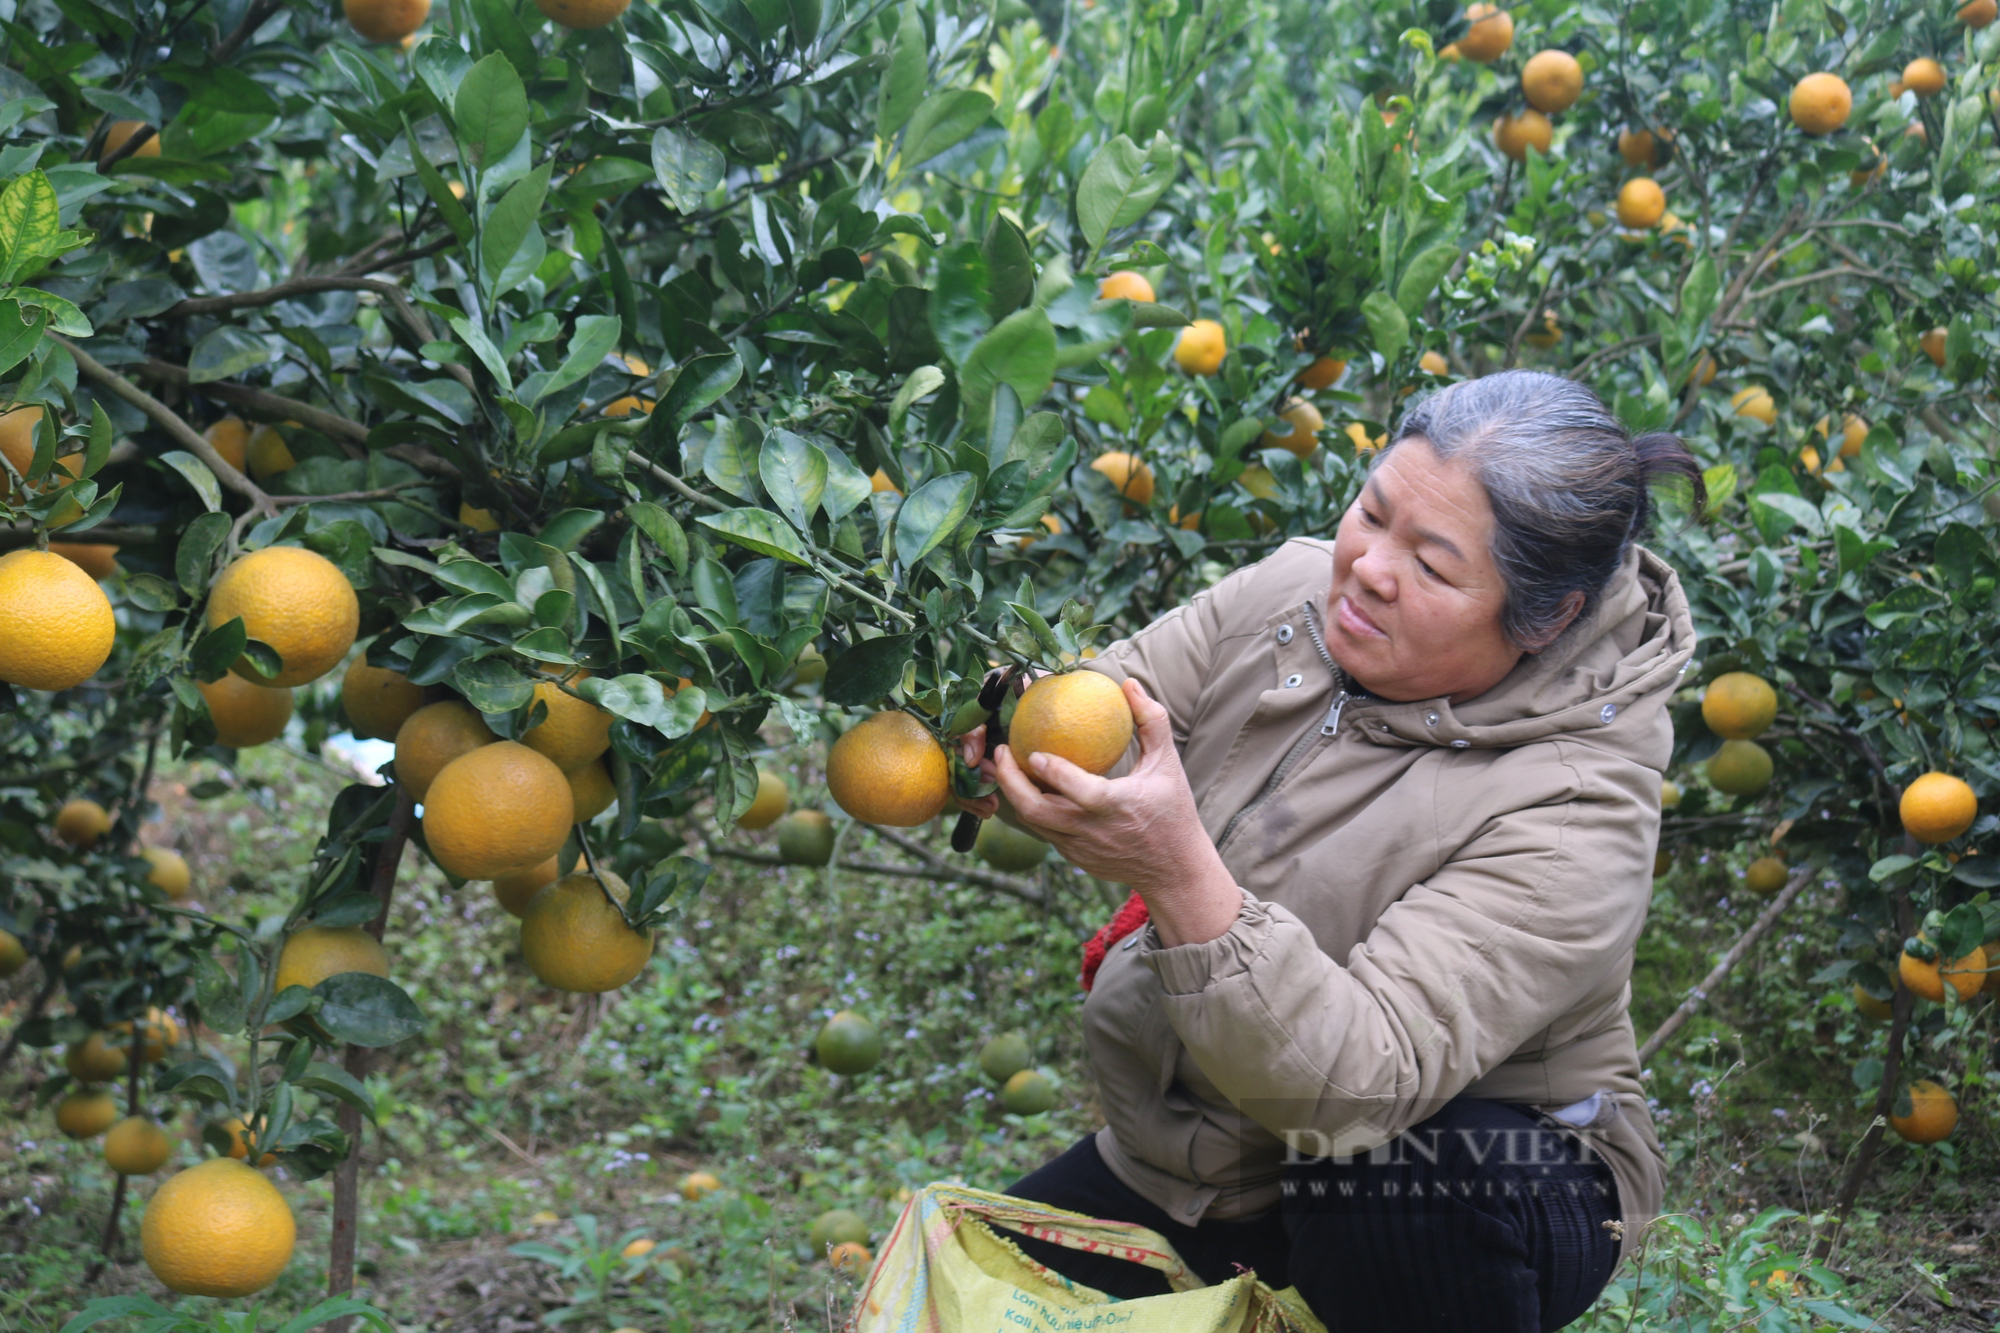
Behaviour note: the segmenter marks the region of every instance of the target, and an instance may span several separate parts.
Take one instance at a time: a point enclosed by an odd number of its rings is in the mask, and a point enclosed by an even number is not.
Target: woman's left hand
[[[1196,802],[1173,741],[1169,713],[1130,678],[1122,686],[1134,717],[1142,755],[1128,777],[1112,779],[1094,775],[1059,757],[1041,752],[1031,757],[1032,781],[1007,745],[998,748],[993,773],[1024,826],[1053,845],[1067,860],[1100,878],[1129,885],[1144,897],[1164,945],[1203,942],[1225,935],[1239,915],[1243,896],[1201,824]]]

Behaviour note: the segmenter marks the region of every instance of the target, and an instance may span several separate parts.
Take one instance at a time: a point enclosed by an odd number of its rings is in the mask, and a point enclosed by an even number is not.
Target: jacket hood
[[[1693,655],[1695,638],[1691,612],[1675,571],[1657,556],[1635,543],[1590,614],[1541,653],[1524,656],[1507,678],[1481,696],[1455,705],[1445,698],[1371,709],[1370,739],[1382,744],[1447,745],[1458,747],[1509,747],[1566,736],[1609,749],[1651,753],[1658,711]]]

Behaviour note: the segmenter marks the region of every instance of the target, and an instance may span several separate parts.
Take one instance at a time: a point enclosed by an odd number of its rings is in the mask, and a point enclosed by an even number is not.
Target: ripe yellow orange
[[[1133,454],[1115,451],[1102,454],[1091,463],[1092,470],[1104,477],[1124,497],[1133,504],[1142,507],[1149,506],[1155,490],[1155,477],[1150,467]]]
[[[536,0],[537,7],[547,17],[559,25],[572,29],[592,29],[602,27],[618,19],[629,5],[629,0]]]
[[[1817,136],[1832,133],[1846,124],[1852,109],[1852,93],[1846,82],[1837,75],[1824,72],[1807,74],[1796,83],[1789,96],[1789,111],[1794,122],[1805,134]]]
[[[1977,816],[1977,798],[1971,787],[1958,777],[1938,772],[1927,772],[1908,785],[1900,799],[1899,812],[1905,831],[1921,842],[1934,845],[1958,838],[1968,830]]]
[[[54,829],[58,838],[73,847],[87,849],[94,846],[112,828],[108,812],[97,802],[87,799],[72,799],[61,806],[54,820]]]
[[[1041,677],[1029,686],[1017,702],[1007,738],[1017,764],[1032,776],[1029,761],[1035,753],[1050,753],[1061,757],[1094,774],[1104,774],[1125,756],[1136,726],[1120,685],[1110,677],[1093,671],[1082,670]]]
[[[1689,378],[1700,388],[1704,388],[1713,382],[1717,375],[1718,368],[1714,357],[1704,351],[1689,372]]]
[[[1818,475],[1821,467],[1821,458],[1817,449],[1812,446],[1808,445],[1802,448],[1799,455],[1801,463],[1809,475]]]
[[[1051,535],[1058,535],[1064,530],[1059,518],[1052,514],[1044,514],[1040,521],[1041,526]],[[1038,540],[1040,533],[1028,533],[1017,539],[1016,544],[1017,549],[1025,550]]]
[[[873,1264],[873,1255],[865,1244],[849,1241],[836,1244],[828,1251],[828,1264],[836,1271],[855,1277],[864,1276]]]
[[[573,819],[575,823],[588,823],[613,805],[617,799],[616,788],[602,760],[592,760],[564,774],[571,789],[574,810]]]
[[[1850,458],[1859,456],[1869,429],[1869,423],[1852,412],[1843,414],[1841,439],[1838,448],[1838,457]],[[1823,441],[1830,438],[1830,417],[1823,416],[1814,423],[1813,428]]]
[[[1893,1016],[1891,1002],[1887,999],[1873,995],[1857,981],[1852,988],[1852,996],[1855,1007],[1862,1015],[1876,1022],[1889,1022]]]
[[[1370,436],[1365,426],[1359,422],[1351,422],[1344,428],[1344,432],[1352,443],[1358,455],[1381,448],[1388,442],[1386,433]]]
[[[1776,718],[1778,702],[1774,688],[1761,677],[1749,672],[1736,671],[1719,676],[1705,689],[1702,700],[1703,720],[1716,735],[1728,740],[1751,740],[1766,731]]]
[[[566,772],[595,760],[608,749],[612,716],[595,705],[566,692],[552,680],[536,681],[533,697],[547,709],[547,718],[521,736],[523,743],[546,756]],[[580,672],[575,681],[584,679]]]
[[[99,581],[113,577],[120,569],[117,560],[120,548],[115,545],[98,543],[50,542],[49,550],[81,568],[95,580]]]
[[[457,515],[458,523],[476,532],[487,533],[498,531],[500,526],[498,518],[489,510],[472,506],[461,499]]]
[[[603,408],[603,414],[608,417],[622,418],[629,417],[635,410],[650,415],[656,407],[656,401],[652,396],[626,395],[610,402]],[[652,369],[644,360],[626,354],[623,359],[628,369],[636,376],[651,376]]]
[[[617,876],[600,871],[596,878],[586,873],[574,874],[541,891],[528,905],[520,924],[523,960],[543,983],[557,989],[579,993],[600,993],[622,987],[640,974],[653,954],[652,931],[633,931],[621,911],[604,897],[607,888],[620,905],[629,900],[629,888]]]
[[[1621,188],[1616,201],[1615,212],[1621,225],[1632,229],[1648,229],[1658,224],[1666,210],[1666,197],[1657,182],[1648,177],[1638,177],[1626,182]]]
[[[1921,99],[1928,99],[1943,91],[1948,81],[1946,73],[1938,61],[1929,57],[1920,57],[1909,62],[1903,71],[1902,80],[1908,90],[1914,92]]]
[[[55,553],[23,548],[0,556],[0,621],[7,629],[0,637],[0,681],[35,690],[62,691],[89,679],[108,660],[116,634],[116,620],[103,590],[84,570]]]
[[[148,882],[159,888],[171,901],[182,901],[191,896],[191,872],[187,862],[179,853],[170,849],[147,847],[141,849],[140,856],[150,864]]]
[[[1450,365],[1443,353],[1434,349],[1425,351],[1419,359],[1419,369],[1425,373],[1435,376],[1442,377],[1450,375]]]
[[[431,0],[343,0],[344,15],[358,34],[372,42],[400,42],[416,32],[427,18]]]
[[[1169,523],[1176,526],[1185,531],[1198,531],[1202,515],[1200,511],[1195,512],[1183,517],[1176,506],[1170,506],[1168,518]],[[1085,655],[1094,656],[1094,649]]]
[[[1619,154],[1626,164],[1636,169],[1649,169],[1658,163],[1662,139],[1651,130],[1640,128],[1621,131],[1617,143]]]
[[[1238,483],[1255,498],[1267,500],[1273,498],[1277,492],[1277,483],[1274,475],[1266,468],[1259,464],[1254,464],[1245,468],[1238,478]]]
[[[40,406],[11,407],[0,414],[0,453],[14,469],[24,477],[32,465],[35,451],[35,431],[45,414]],[[55,470],[27,489],[32,493],[61,489],[83,474],[84,454],[58,454]],[[49,522],[51,527],[63,526],[80,516],[80,510],[71,502],[59,508]],[[0,471],[0,499],[18,494],[11,477]]]
[[[1948,984],[1961,1001],[1967,1001],[1981,990],[1986,981],[1987,957],[1983,947],[1975,947],[1971,952],[1956,959],[1946,960],[1940,956],[1926,959],[1905,951],[1899,957],[1898,974],[1904,986],[1914,994],[1934,1002],[1943,1002]]]
[[[384,978],[389,977],[389,956],[381,942],[361,927],[308,927],[294,931],[288,936],[281,952],[274,982],[274,993],[295,985],[310,989],[332,976],[352,971]]]
[[[560,878],[558,857],[553,856],[534,866],[495,877],[491,884],[494,899],[506,912],[518,918],[523,916],[528,905],[539,892]]]
[[[247,472],[247,447],[250,431],[246,423],[238,417],[226,416],[211,424],[204,432],[204,438],[227,463],[239,472]]]
[[[423,706],[423,690],[394,669],[370,666],[364,656],[357,656],[343,675],[341,695],[342,706],[356,737],[388,740],[396,737],[403,723]]]
[[[124,146],[147,122],[136,120],[118,120],[112,122],[106,132],[99,159],[100,163]],[[131,153],[130,157],[157,157],[161,155],[160,136],[155,131],[149,138]]]
[[[1310,456],[1318,447],[1318,433],[1325,425],[1322,415],[1314,405],[1304,400],[1294,399],[1283,405],[1279,413],[1280,418],[1286,425],[1286,429],[1280,432],[1267,427],[1260,438],[1259,448],[1283,448],[1302,459]]]
[[[1759,385],[1751,385],[1737,391],[1731,398],[1731,405],[1735,416],[1756,420],[1768,426],[1774,424],[1777,412],[1776,404],[1768,390]]]
[[[1467,31],[1455,44],[1464,59],[1484,64],[1496,60],[1510,49],[1514,34],[1514,24],[1510,15],[1493,4],[1477,3],[1466,9]]]
[[[217,1157],[177,1173],[160,1186],[146,1206],[141,1227],[142,1255],[155,1277],[171,1290],[184,1294],[235,1298],[250,1295],[274,1283],[291,1259],[296,1237],[295,1218],[280,1192],[266,1177],[234,1158]]]
[[[1754,860],[1745,870],[1745,886],[1751,892],[1762,897],[1769,897],[1783,888],[1789,876],[1789,871],[1783,859],[1775,856],[1766,856]]]
[[[272,425],[259,425],[250,432],[246,447],[247,469],[251,477],[260,482],[296,466],[297,462],[284,436]]]
[[[1726,794],[1741,796],[1754,796],[1765,790],[1773,777],[1774,765],[1771,754],[1754,740],[1726,740],[1708,762],[1706,771],[1712,785]]]
[[[1297,375],[1296,384],[1309,391],[1320,391],[1331,387],[1341,379],[1347,367],[1346,361],[1326,356],[1319,356]]]
[[[742,812],[735,821],[738,827],[748,830],[761,830],[776,822],[789,809],[789,791],[781,776],[761,768],[758,773],[758,787],[756,795],[749,807]]]
[[[182,1034],[178,1022],[159,1007],[148,1007],[145,1018],[136,1025],[143,1028],[136,1042],[137,1052],[143,1063],[155,1063],[161,1060],[169,1049],[179,1044]],[[116,1034],[131,1038],[135,1028],[135,1022],[126,1021],[113,1024],[110,1030]]]
[[[656,1242],[649,1238],[640,1237],[631,1241],[621,1249],[621,1258],[639,1258],[651,1253],[657,1246]]]
[[[682,1177],[677,1186],[679,1193],[689,1202],[697,1201],[706,1195],[712,1194],[721,1190],[722,1184],[718,1177],[707,1171],[695,1171]]]
[[[1917,1080],[1912,1082],[1907,1091],[1911,1109],[1905,1114],[1893,1108],[1888,1118],[1892,1129],[1907,1142],[1921,1145],[1937,1143],[1949,1137],[1958,1122],[1959,1112],[1953,1097],[1943,1086],[1931,1080]]]
[[[104,1133],[119,1119],[119,1108],[114,1098],[106,1091],[85,1089],[70,1092],[57,1105],[55,1121],[60,1132],[73,1139],[88,1139]]]
[[[1176,365],[1185,373],[1194,376],[1210,376],[1217,373],[1226,357],[1227,343],[1225,331],[1219,322],[1209,319],[1197,319],[1181,330],[1174,344],[1173,354]]]
[[[359,627],[359,604],[355,592],[337,566],[317,553],[293,546],[272,546],[237,559],[216,579],[207,610],[207,623],[212,629],[240,616],[249,637],[272,647],[283,665],[277,677],[267,682],[243,659],[233,669],[252,683],[280,687],[303,685],[331,671],[351,650]]]
[[[845,812],[862,823],[911,828],[935,817],[950,798],[949,764],[943,748],[922,723],[910,714],[893,709],[873,714],[845,732],[833,745],[828,756],[826,776],[829,793]]]
[[[1524,162],[1531,147],[1544,156],[1550,153],[1553,135],[1553,125],[1541,112],[1530,109],[1516,115],[1503,115],[1496,119],[1493,130],[1493,140],[1497,149],[1515,162]]]
[[[1099,292],[1100,299],[1124,299],[1151,303],[1156,300],[1155,292],[1149,281],[1140,273],[1124,270],[1114,272],[1103,280]]]
[[[227,1154],[229,1158],[239,1161],[247,1161],[250,1150],[255,1146],[256,1135],[250,1133],[245,1123],[240,1117],[231,1116],[222,1122],[220,1127],[230,1137],[230,1145]],[[275,1153],[266,1152],[260,1155],[257,1164],[259,1169],[265,1168],[278,1161]]]
[[[142,1116],[130,1116],[116,1123],[106,1135],[103,1147],[104,1160],[113,1171],[122,1175],[147,1175],[159,1170],[171,1158],[173,1147],[172,1140],[158,1124]]]
[[[213,682],[197,682],[197,688],[207,704],[216,728],[218,745],[239,749],[264,744],[282,735],[294,709],[293,691],[288,688],[267,688],[250,682],[232,672]]]
[[[1521,81],[1524,96],[1531,107],[1540,112],[1552,114],[1566,110],[1580,98],[1585,76],[1575,56],[1561,50],[1551,49],[1539,52],[1528,60],[1522,70]]]
[[[903,493],[888,475],[884,469],[878,468],[871,476],[871,493],[880,493],[887,492],[902,495]]]
[[[424,802],[423,831],[432,858],[449,873],[464,879],[487,879],[544,861],[558,852],[569,835],[575,802],[563,771],[543,755],[518,742],[500,741],[473,750],[446,764],[431,783]]]
[[[1678,784],[1670,780],[1663,779],[1661,789],[1661,806],[1663,810],[1671,810],[1678,809],[1681,804],[1683,796],[1682,790]]]
[[[109,1040],[111,1033],[93,1032],[80,1043],[73,1043],[65,1053],[65,1067],[73,1078],[86,1083],[106,1082],[120,1077],[129,1068],[126,1048]]]
[[[463,701],[453,699],[427,705],[416,710],[396,731],[394,766],[396,780],[409,790],[415,802],[422,803],[438,773],[454,760],[497,740],[479,713]]]
[[[2000,14],[2000,0],[1968,0],[1957,9],[1957,16],[1961,22],[1975,29],[1982,29],[1991,25]]]
[[[1945,364],[1948,332],[1944,327],[1935,327],[1925,332],[1920,339],[1920,347],[1938,368],[1943,368]]]

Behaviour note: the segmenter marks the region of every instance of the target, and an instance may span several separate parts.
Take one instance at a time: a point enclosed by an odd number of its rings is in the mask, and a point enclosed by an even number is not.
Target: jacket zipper
[[[1312,604],[1308,602],[1305,607],[1306,628],[1313,644],[1332,674],[1336,685],[1335,697],[1316,732],[1309,730],[1299,737],[1259,793],[1233,816],[1215,842],[1218,850],[1225,846],[1241,822],[1270,799],[1317,736],[1328,737],[1335,735],[1345,706],[1351,699],[1345,674],[1335,663],[1325,645]]]

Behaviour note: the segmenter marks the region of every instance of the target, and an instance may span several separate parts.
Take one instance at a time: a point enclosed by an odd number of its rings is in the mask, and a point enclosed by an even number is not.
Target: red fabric
[[[1113,945],[1147,923],[1149,915],[1145,902],[1135,891],[1110,920],[1084,945],[1081,972],[1081,986],[1087,992],[1092,989],[1096,973]]]

